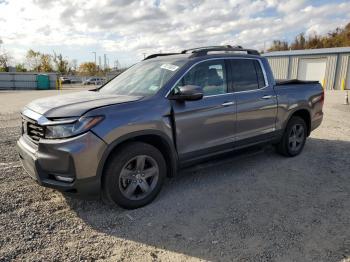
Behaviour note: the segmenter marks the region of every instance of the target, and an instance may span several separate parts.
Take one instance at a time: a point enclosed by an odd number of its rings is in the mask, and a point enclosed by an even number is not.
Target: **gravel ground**
[[[197,261],[201,260],[222,261],[332,261],[341,262],[350,261],[350,106],[343,106],[343,92],[327,92],[324,123],[309,138],[303,153],[295,158],[285,158],[276,154],[271,147],[250,150],[196,166],[181,172],[176,178],[168,180],[158,198],[151,204],[141,209],[130,211],[106,205],[99,201],[87,201],[71,198],[53,190],[38,186],[22,169],[15,150],[15,142],[19,135],[18,109],[1,107],[0,115],[0,261],[81,261]],[[0,92],[0,106],[16,98],[18,108],[27,102],[29,96],[10,92],[5,96]]]

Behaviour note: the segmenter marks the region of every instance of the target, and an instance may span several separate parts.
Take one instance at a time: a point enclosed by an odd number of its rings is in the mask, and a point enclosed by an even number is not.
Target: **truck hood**
[[[71,93],[73,94],[60,95],[34,100],[25,107],[48,118],[78,117],[82,115],[86,112],[92,109],[104,106],[123,103],[130,102],[138,100],[142,98],[141,96],[129,96],[119,95],[105,94],[93,91],[81,91],[83,92]]]

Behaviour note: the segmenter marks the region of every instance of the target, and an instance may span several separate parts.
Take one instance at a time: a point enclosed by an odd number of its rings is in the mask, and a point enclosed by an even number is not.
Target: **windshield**
[[[101,88],[99,92],[103,93],[107,93],[119,95],[126,95],[149,96],[153,95],[166,84],[167,81],[179,70],[181,66],[185,64],[186,60],[159,59],[161,60],[146,60],[139,63],[133,66],[121,74]]]

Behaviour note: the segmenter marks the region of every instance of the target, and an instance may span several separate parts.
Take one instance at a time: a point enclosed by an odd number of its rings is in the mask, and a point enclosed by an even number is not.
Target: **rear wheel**
[[[278,145],[277,146],[278,152],[286,156],[293,157],[301,153],[305,144],[306,139],[307,135],[307,129],[305,121],[301,118],[296,116],[290,119],[288,123],[282,138]]]
[[[151,202],[157,195],[160,191],[166,172],[166,164],[163,156],[159,150],[149,144],[138,142],[133,142],[124,146],[113,156],[109,160],[104,176],[103,188],[105,197],[123,207],[129,209],[141,207]]]

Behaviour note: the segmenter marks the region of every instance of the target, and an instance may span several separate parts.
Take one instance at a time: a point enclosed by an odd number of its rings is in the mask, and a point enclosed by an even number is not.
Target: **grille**
[[[22,123],[23,125],[23,133],[29,136],[29,138],[35,142],[38,142],[40,138],[44,138],[45,134],[45,132],[44,127],[39,125],[39,124],[32,120],[27,119],[23,119]]]

